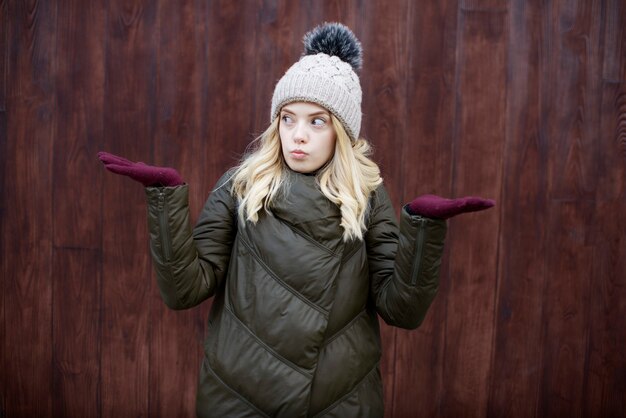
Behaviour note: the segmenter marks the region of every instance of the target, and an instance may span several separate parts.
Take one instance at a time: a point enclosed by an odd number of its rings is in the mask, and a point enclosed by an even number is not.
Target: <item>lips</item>
[[[297,149],[290,152],[291,156],[296,159],[301,159],[305,158],[308,154],[301,150]]]

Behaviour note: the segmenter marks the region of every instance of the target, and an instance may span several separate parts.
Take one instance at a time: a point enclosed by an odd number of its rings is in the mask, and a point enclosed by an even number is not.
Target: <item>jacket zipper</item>
[[[167,214],[165,202],[165,196],[162,190],[159,194],[158,204],[160,232],[162,244],[163,254],[165,261],[170,261],[171,255],[171,250],[169,236],[169,230],[167,227]]]
[[[418,278],[422,255],[423,249],[425,230],[426,219],[419,219],[419,228],[416,240],[416,244],[417,248],[413,264],[411,281],[411,285],[415,287]]]

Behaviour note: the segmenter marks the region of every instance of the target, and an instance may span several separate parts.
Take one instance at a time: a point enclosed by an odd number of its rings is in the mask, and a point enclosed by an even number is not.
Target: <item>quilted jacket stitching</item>
[[[292,231],[322,250],[330,254],[335,257],[337,257],[341,254],[336,253],[313,238],[293,225],[287,222],[279,221],[289,227]]]
[[[339,337],[352,327],[365,312],[366,314],[366,309],[365,309],[360,312],[353,318],[343,327],[329,338],[328,338],[323,346],[324,347],[328,346],[330,343]]]
[[[253,337],[264,349],[281,362],[308,378],[312,378],[312,374],[304,370],[300,367],[291,361],[282,356],[274,350],[249,329],[238,317],[234,311],[230,307],[226,306],[224,308],[249,335]]]
[[[338,406],[347,399],[358,390],[359,390],[369,376],[374,372],[375,372],[380,362],[378,360],[371,369],[357,382],[351,390],[330,405],[322,411],[315,415],[314,418],[319,417],[329,412]]]
[[[278,283],[287,290],[293,294],[299,299],[317,311],[321,313],[324,317],[328,318],[328,311],[320,307],[311,301],[299,292],[290,286],[274,273],[260,257],[256,253],[251,246],[244,238],[239,238],[244,245],[251,253],[253,257],[266,272],[269,275]]]
[[[247,405],[252,409],[260,414],[264,417],[270,418],[270,416],[261,410],[257,407],[253,403],[238,392],[225,382],[211,366],[207,360],[205,363],[208,371],[230,392],[237,398],[239,399]]]

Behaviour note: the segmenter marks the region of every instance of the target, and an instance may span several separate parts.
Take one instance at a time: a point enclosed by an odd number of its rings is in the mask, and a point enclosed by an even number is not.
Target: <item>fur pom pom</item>
[[[351,30],[344,25],[337,23],[325,23],[306,33],[303,39],[305,55],[314,55],[320,53],[324,53],[331,56],[336,56],[343,61],[351,65],[355,71],[360,69],[362,65],[362,48],[360,43]]]

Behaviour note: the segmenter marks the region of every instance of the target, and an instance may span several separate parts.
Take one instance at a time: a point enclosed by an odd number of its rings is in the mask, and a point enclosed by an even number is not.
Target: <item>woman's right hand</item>
[[[184,184],[181,175],[173,168],[152,166],[139,162],[133,162],[116,155],[100,151],[97,156],[105,166],[106,169],[114,173],[127,176],[141,183],[145,186],[175,186]]]

